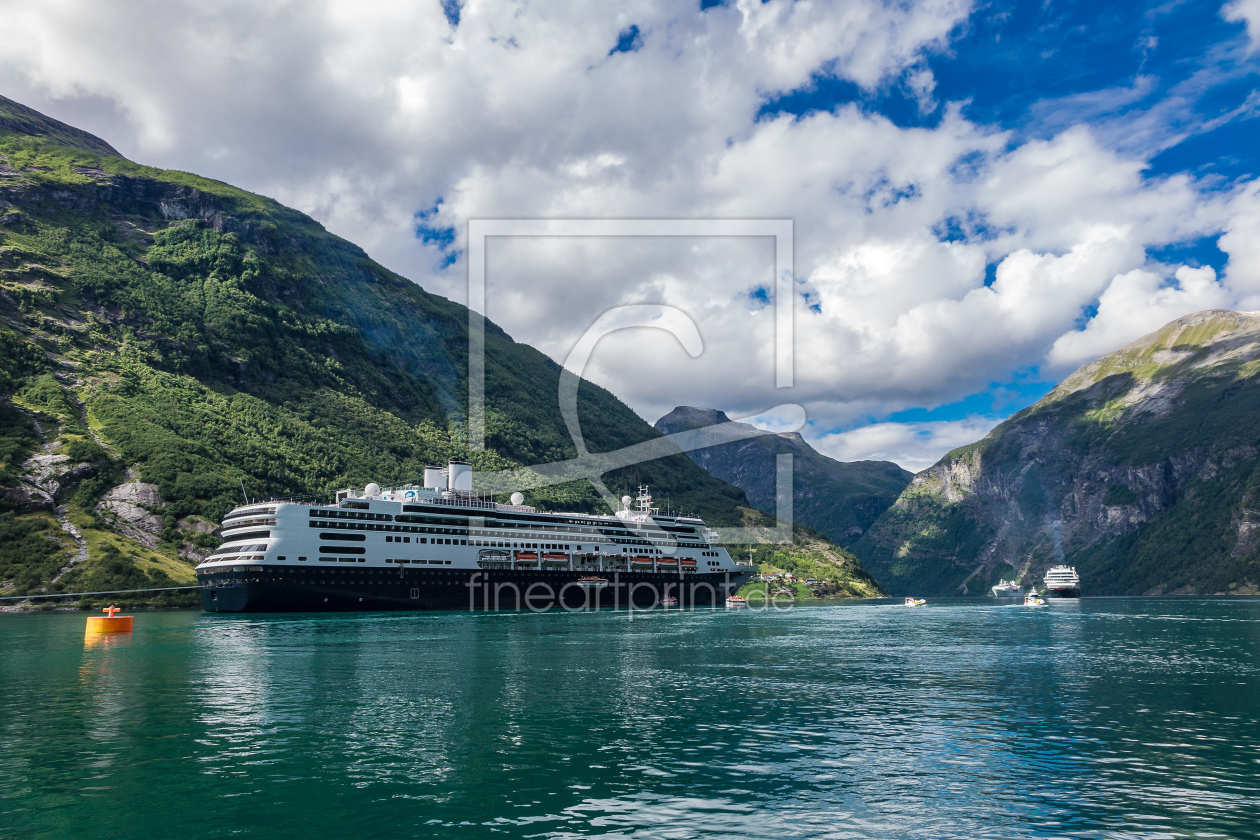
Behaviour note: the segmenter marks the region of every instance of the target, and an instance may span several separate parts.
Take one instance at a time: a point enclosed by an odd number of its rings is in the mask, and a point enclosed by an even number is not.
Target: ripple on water
[[[919,610],[877,605],[639,615],[405,615],[230,617],[173,613],[147,615],[127,646],[83,651],[81,616],[6,616],[0,642],[7,688],[0,700],[0,823],[24,837],[62,837],[84,824],[109,837],[150,837],[178,828],[181,838],[243,836],[521,836],[929,838],[998,837],[1249,837],[1260,822],[1260,727],[1257,722],[1260,603],[1248,600],[1098,599],[1033,611],[975,602],[936,603]]]

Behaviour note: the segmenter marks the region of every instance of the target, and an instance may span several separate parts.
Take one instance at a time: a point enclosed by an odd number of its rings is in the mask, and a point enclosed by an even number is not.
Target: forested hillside
[[[0,591],[81,590],[189,582],[196,559],[217,544],[213,522],[243,497],[325,495],[340,487],[415,480],[425,464],[463,456],[484,470],[562,460],[576,454],[557,410],[558,365],[489,323],[486,328],[487,451],[470,453],[465,445],[467,310],[377,265],[361,249],[329,233],[312,219],[260,196],[187,173],[151,169],[126,160],[101,140],[0,97],[0,585]],[[743,491],[715,480],[681,454],[610,474],[606,483],[619,494],[644,483],[668,492],[672,507],[698,513],[714,524],[739,524],[749,515]],[[578,405],[591,451],[610,451],[659,435],[609,392],[583,382]],[[596,510],[600,499],[582,482],[536,491],[529,498],[544,507]]]

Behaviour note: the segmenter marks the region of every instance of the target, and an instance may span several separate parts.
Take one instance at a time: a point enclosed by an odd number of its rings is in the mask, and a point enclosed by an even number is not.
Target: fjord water
[[[25,838],[570,837],[1253,837],[1260,826],[1260,601],[1240,599],[1088,599],[1036,609],[973,600],[937,603],[918,609],[876,603],[769,610],[572,614],[371,614],[240,616],[141,612],[132,636],[85,648],[83,614],[0,615],[0,835]]]

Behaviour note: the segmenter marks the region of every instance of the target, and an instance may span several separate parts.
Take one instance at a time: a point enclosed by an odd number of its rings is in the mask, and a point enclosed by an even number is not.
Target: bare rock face
[[[114,519],[119,530],[126,536],[149,547],[156,546],[164,526],[163,519],[150,511],[164,507],[156,485],[135,481],[130,481],[112,488],[98,503],[98,509],[103,516]]]
[[[192,534],[208,534],[219,535],[218,527],[215,523],[200,516],[192,515],[179,520],[177,524],[180,530]]]
[[[200,516],[192,515],[178,521],[177,526],[182,533],[188,536],[206,534],[218,537],[220,533],[215,523]],[[203,548],[193,543],[184,541],[179,549],[179,555],[185,559],[198,564],[211,554],[213,550]]]
[[[22,480],[39,494],[47,497],[50,503],[60,489],[62,477],[72,468],[68,455],[51,453],[34,454],[24,462]]]
[[[0,492],[8,504],[20,512],[29,513],[53,508],[54,502],[52,497],[44,491],[26,484],[18,484],[12,487],[0,488]]]
[[[44,446],[42,451],[29,457],[23,464],[20,482],[12,487],[0,489],[10,503],[20,510],[30,512],[55,507],[57,495],[66,483],[91,471],[92,465],[85,463],[73,463],[68,456],[54,451],[59,444],[54,443]]]

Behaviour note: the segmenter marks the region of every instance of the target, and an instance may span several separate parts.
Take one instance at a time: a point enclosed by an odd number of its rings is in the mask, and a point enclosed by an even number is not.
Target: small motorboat
[[[605,578],[590,576],[582,576],[577,580],[577,585],[586,588],[602,589],[609,585],[609,581]]]
[[[1038,595],[1035,591],[1030,591],[1025,597],[1023,603],[1024,606],[1035,607],[1046,606],[1046,601],[1040,597]]]
[[[745,597],[736,595],[732,595],[727,598],[726,606],[729,608],[747,607],[748,603]]]
[[[906,597],[904,602],[904,606],[911,607],[927,605],[925,599],[918,599],[911,597]]]
[[[1021,591],[1021,585],[1014,581],[1002,581],[991,588],[992,594],[996,597],[1014,597],[1019,595]]]
[[[667,608],[677,606],[679,602],[677,597],[671,596],[667,596],[661,599],[661,606]]]

